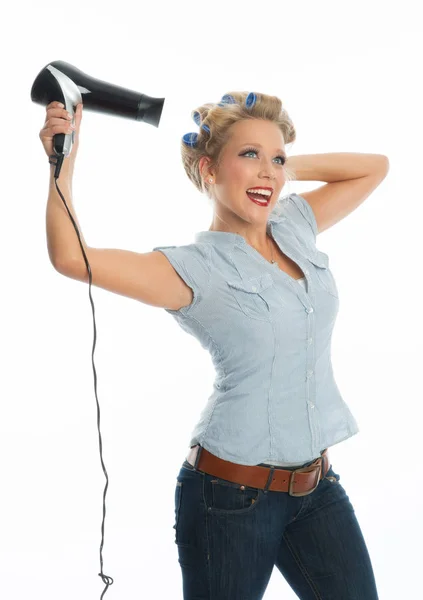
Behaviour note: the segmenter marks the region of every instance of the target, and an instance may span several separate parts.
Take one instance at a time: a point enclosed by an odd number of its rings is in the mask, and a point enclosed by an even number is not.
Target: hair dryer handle
[[[56,155],[64,154],[65,158],[66,158],[71,154],[74,143],[75,133],[74,131],[70,134],[58,133],[53,136],[53,148]]]

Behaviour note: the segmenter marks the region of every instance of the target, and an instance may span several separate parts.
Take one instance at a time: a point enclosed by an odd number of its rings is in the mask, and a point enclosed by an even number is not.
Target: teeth
[[[256,201],[264,205],[266,205],[269,203],[270,199],[271,192],[267,190],[260,190],[256,189],[258,190],[247,190],[247,195],[250,191],[250,193],[254,193],[258,194],[258,193],[269,196],[267,200],[263,200],[259,198],[254,198],[255,200]]]
[[[268,190],[257,188],[258,189],[254,188],[256,189],[248,189],[247,192],[259,193],[265,195],[269,196],[273,193],[269,190]]]
[[[269,202],[269,200],[263,200],[256,198],[254,200],[259,203],[264,204],[262,205],[267,205]]]

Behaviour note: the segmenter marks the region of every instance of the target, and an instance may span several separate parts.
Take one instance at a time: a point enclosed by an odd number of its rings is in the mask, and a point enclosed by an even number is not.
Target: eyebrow
[[[241,147],[246,145],[250,145],[257,146],[261,148],[263,147],[258,143],[254,142],[253,143],[247,142],[244,145],[243,143]],[[275,150],[278,152],[282,153],[285,157],[287,157],[286,152],[279,148]]]

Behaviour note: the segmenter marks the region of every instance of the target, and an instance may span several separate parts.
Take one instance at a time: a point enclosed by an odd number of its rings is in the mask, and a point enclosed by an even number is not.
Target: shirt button
[[[308,337],[308,344],[310,345],[312,343],[313,339],[311,336],[309,339]]]
[[[306,312],[308,313],[312,313],[313,312],[313,308],[309,307],[311,308],[306,308]]]
[[[309,370],[308,372],[307,370],[307,377],[311,377],[313,374],[313,370]]]
[[[314,404],[310,404],[310,408],[314,409],[313,408],[316,406]]]
[[[256,286],[252,286],[252,291],[256,292],[257,291],[257,287]]]

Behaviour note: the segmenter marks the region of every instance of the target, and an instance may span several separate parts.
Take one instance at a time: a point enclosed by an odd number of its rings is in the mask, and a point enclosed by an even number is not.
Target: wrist
[[[60,176],[64,175],[63,176],[68,178],[72,178],[74,170],[75,162],[74,158],[64,158],[60,172]],[[50,166],[50,172],[52,175],[55,173],[58,156],[55,154],[53,154],[48,157],[48,161]]]

